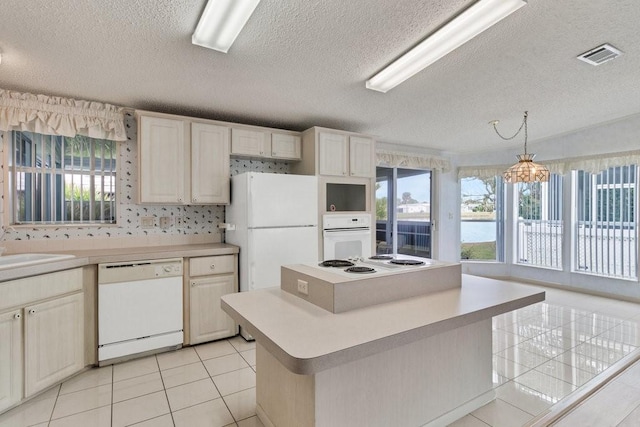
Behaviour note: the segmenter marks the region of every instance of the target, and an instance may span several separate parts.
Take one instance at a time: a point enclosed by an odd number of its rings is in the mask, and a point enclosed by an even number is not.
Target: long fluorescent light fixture
[[[225,53],[227,53],[229,49],[252,14],[260,0],[208,0],[204,10],[196,28],[192,36],[192,44],[198,45]]]
[[[385,93],[427,67],[517,10],[527,4],[527,0],[479,0],[459,15],[374,76],[365,82],[367,88]]]

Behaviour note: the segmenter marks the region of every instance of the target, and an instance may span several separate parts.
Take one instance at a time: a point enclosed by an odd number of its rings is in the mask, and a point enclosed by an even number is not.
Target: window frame
[[[620,280],[625,280],[637,282],[640,277],[638,272],[638,223],[640,219],[638,213],[638,188],[640,181],[640,165],[626,165],[612,167],[596,172],[577,170],[571,170],[572,207],[571,218],[571,240],[572,238],[570,272],[580,274]],[[629,273],[633,271],[633,275],[624,275],[624,257],[622,257],[620,266],[621,274],[616,274],[617,264],[613,267],[614,273],[610,274],[611,264],[607,262],[606,272],[602,271],[605,266],[598,265],[598,260],[590,262],[598,267],[597,271],[590,270],[588,265],[580,266],[580,229],[585,227],[589,223],[595,223],[591,226],[596,232],[589,232],[589,236],[595,238],[596,254],[593,256],[593,248],[589,249],[590,258],[601,256],[610,259],[610,244],[607,242],[607,253],[597,254],[599,237],[601,241],[600,250],[604,252],[604,239],[610,240],[611,223],[613,223],[615,240],[616,224],[620,223],[620,230],[633,228],[633,232],[627,235],[633,238],[634,245],[628,244],[629,252],[633,246],[635,251],[634,256],[629,255],[630,262]],[[630,207],[633,217],[632,219],[610,220],[609,203],[603,203],[598,192],[615,190],[618,188],[610,188],[612,185],[621,189],[621,194],[626,189],[633,189],[633,199]],[[613,182],[599,182],[600,178],[603,174],[611,174],[611,170],[633,167],[633,183],[623,182],[615,182],[616,178],[614,173]],[[584,186],[580,187],[580,182],[589,174],[589,201],[588,205],[584,198],[585,191]],[[624,180],[624,172],[620,171],[620,179]],[[607,215],[606,219],[600,218],[603,213]],[[602,211],[606,204],[607,211]],[[628,173],[627,180],[632,176]],[[608,176],[607,181],[612,178]],[[590,202],[596,200],[595,204]],[[623,217],[626,212],[622,212]],[[585,257],[587,251],[585,247]],[[588,206],[588,210],[584,209]]]
[[[554,174],[550,176],[549,182],[515,183],[513,187],[513,200],[514,244],[513,265],[542,268],[558,271],[564,270],[564,246],[566,241],[565,234],[564,213],[564,174]],[[531,187],[535,186],[539,187],[539,206],[536,213],[538,218],[521,218],[521,199],[522,193],[521,189],[525,186]],[[532,256],[530,260],[522,256],[529,250],[523,251],[525,247],[535,246],[536,255]],[[541,254],[539,249],[541,239],[544,243],[549,242],[548,252],[545,247]],[[525,242],[521,241],[528,226],[528,234],[533,237]]]
[[[458,179],[460,200],[459,210],[460,214],[459,220],[460,240],[460,262],[466,262],[489,263],[506,263],[506,241],[507,195],[507,186],[503,179],[502,175],[496,175],[492,178],[496,180],[495,189],[495,200],[494,204],[495,220],[481,220],[477,222],[495,222],[496,233],[495,237],[496,247],[495,259],[471,258],[462,258],[463,245],[462,238],[462,226],[463,222],[471,222],[474,220],[463,220],[462,217],[462,181],[466,179],[473,179],[482,180],[484,179],[476,176],[467,176]]]
[[[113,183],[113,191],[107,192],[112,194],[113,200],[109,202],[112,213],[111,220],[79,220],[67,221],[64,217],[64,200],[62,207],[55,210],[62,209],[62,220],[54,221],[50,220],[42,221],[18,221],[17,216],[16,204],[18,200],[17,196],[16,177],[19,172],[31,173],[35,170],[44,177],[52,177],[55,167],[40,171],[35,165],[22,167],[14,165],[15,156],[14,149],[14,132],[20,132],[29,136],[38,135],[50,138],[55,138],[59,136],[51,136],[28,131],[2,131],[3,151],[2,159],[4,167],[4,184],[3,189],[6,196],[2,219],[4,224],[9,227],[14,228],[77,227],[117,227],[120,220],[120,182],[119,177],[121,168],[120,161],[120,144],[115,141],[86,137],[91,143],[91,149],[92,155],[84,157],[90,164],[90,170],[75,169],[70,175],[77,175],[90,176],[92,181],[91,188],[96,188],[95,176],[110,176]],[[112,159],[116,162],[114,168],[108,171],[95,170],[96,161],[95,153],[96,147],[94,141],[110,141],[113,145]],[[101,200],[91,196],[90,200],[95,202]],[[57,175],[69,175],[60,170]],[[65,183],[64,176],[60,182],[64,187]],[[50,140],[46,143],[51,144]]]

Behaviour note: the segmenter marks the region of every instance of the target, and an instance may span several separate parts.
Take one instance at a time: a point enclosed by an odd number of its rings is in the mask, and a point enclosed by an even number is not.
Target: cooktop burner
[[[372,268],[368,267],[360,266],[354,266],[346,269],[345,270],[346,272],[355,273],[374,273],[376,270]]]
[[[422,261],[410,259],[392,259],[389,263],[400,265],[421,265],[426,264]]]
[[[355,265],[354,263],[346,260],[326,260],[319,264],[319,266],[326,267],[350,267]]]
[[[392,260],[393,258],[392,256],[388,255],[376,255],[369,257],[369,259],[376,260]]]

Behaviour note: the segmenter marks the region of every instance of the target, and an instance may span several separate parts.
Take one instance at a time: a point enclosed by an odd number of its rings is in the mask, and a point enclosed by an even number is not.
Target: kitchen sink
[[[26,253],[27,254],[20,254],[0,256],[0,270],[31,265],[51,262],[74,258],[75,258],[75,255],[54,254]]]

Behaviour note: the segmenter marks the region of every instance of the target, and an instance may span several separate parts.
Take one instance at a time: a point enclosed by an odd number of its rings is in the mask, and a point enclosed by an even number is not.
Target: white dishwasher
[[[182,277],[183,267],[181,258],[122,263],[98,264],[98,358],[99,362],[164,348],[180,346],[183,342],[183,281]]]

